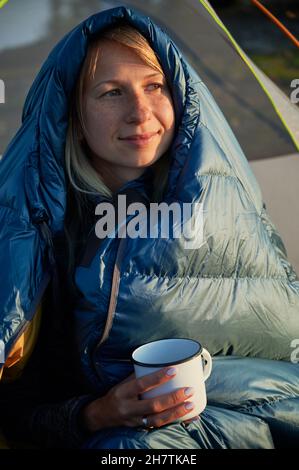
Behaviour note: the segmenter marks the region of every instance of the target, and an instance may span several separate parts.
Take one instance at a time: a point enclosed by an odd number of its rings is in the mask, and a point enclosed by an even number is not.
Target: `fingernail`
[[[194,394],[194,389],[193,387],[189,387],[185,389],[184,392],[185,396],[190,396]]]
[[[175,367],[173,367],[169,368],[166,372],[167,377],[168,376],[172,376],[176,374],[177,370]]]
[[[189,402],[185,404],[185,408],[188,410],[191,410],[194,406],[195,405],[191,402]]]

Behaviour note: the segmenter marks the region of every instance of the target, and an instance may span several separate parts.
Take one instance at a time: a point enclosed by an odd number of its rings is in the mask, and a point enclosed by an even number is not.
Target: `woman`
[[[1,216],[5,222],[2,240],[3,253],[12,252],[5,261],[8,275],[2,280],[3,334],[8,351],[32,318],[51,275],[53,288],[44,294],[43,321],[37,345],[23,376],[13,384],[2,384],[0,406],[5,434],[12,439],[27,439],[44,447],[127,448],[267,448],[295,444],[299,434],[299,402],[298,365],[290,362],[292,340],[299,335],[299,288],[296,276],[287,260],[283,244],[267,216],[258,187],[245,158],[222,114],[204,85],[185,61],[171,39],[148,19],[122,6],[93,16],[77,27],[56,46],[43,66],[28,95],[23,114],[23,126],[9,147],[1,165]],[[131,352],[140,344],[163,337],[188,337],[200,340],[215,357],[212,375],[207,384],[209,404],[198,420],[180,425],[176,419],[187,414],[186,403],[192,404],[192,392],[181,389],[175,394],[144,401],[137,399],[140,393],[172,378],[173,370],[163,370],[138,381],[132,374]],[[151,202],[202,204],[204,217],[197,243],[186,246],[182,237],[120,237],[123,226],[118,224],[112,237],[98,238],[95,234],[99,204],[111,202],[119,215],[120,209],[118,196],[126,196],[126,205],[141,203],[148,208]]]
[[[81,202],[80,197],[91,192],[109,198],[128,182],[138,179],[145,171],[147,167],[152,167],[157,176],[153,186],[156,193],[162,191],[168,174],[163,167],[169,158],[167,152],[174,137],[175,117],[171,95],[165,76],[155,54],[143,36],[135,29],[126,25],[111,29],[90,45],[77,85],[66,145],[66,161],[68,176],[71,183],[70,202],[77,197],[79,203],[71,205],[70,218],[80,221],[82,225],[76,234],[70,222],[68,237],[68,245],[71,249],[74,242],[85,228],[85,221],[80,216]],[[147,403],[138,400],[138,394],[171,378],[166,371],[160,372],[140,382],[133,378],[121,386],[117,386],[106,396],[90,404],[84,411],[83,416],[87,428],[92,431],[113,426],[139,426],[143,424],[143,417],[153,413],[153,409],[161,408],[162,413],[157,413],[147,423],[162,425],[172,421],[188,412],[184,389],[176,396],[170,395],[157,400],[151,400]],[[76,208],[80,208],[79,213],[75,214]],[[82,142],[85,147],[82,153]],[[74,257],[71,251],[70,258]]]

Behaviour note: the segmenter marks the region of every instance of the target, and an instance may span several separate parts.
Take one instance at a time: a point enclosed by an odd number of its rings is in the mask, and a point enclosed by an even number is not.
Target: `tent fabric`
[[[178,131],[170,150],[171,162],[167,189],[163,201],[169,203],[201,203],[204,209],[203,244],[187,250],[181,238],[132,239],[105,238],[90,261],[77,267],[74,280],[83,296],[73,311],[71,320],[76,342],[77,373],[83,375],[87,393],[101,395],[132,372],[131,353],[140,344],[164,337],[187,337],[199,340],[216,358],[209,400],[215,400],[200,423],[209,422],[204,430],[201,423],[192,434],[197,446],[219,447],[272,447],[275,435],[276,446],[280,446],[286,434],[290,442],[297,436],[299,426],[297,409],[299,389],[297,364],[290,364],[291,343],[299,334],[299,281],[287,258],[283,244],[265,209],[257,182],[233,133],[207,87],[186,61],[173,41],[147,17],[123,6],[93,15],[67,34],[52,51],[32,85],[25,103],[22,126],[6,151],[0,170],[1,265],[6,267],[1,271],[0,332],[8,352],[32,319],[54,268],[53,241],[62,235],[65,209],[64,146],[68,120],[68,103],[90,38],[107,26],[125,20],[143,33],[159,56],[172,92]],[[64,440],[71,439],[80,400],[74,399],[67,403],[46,403],[27,421],[20,417],[27,434],[50,443],[55,435]],[[150,170],[139,178],[126,184],[118,193],[132,192],[150,202]],[[166,444],[161,433],[160,446],[174,445],[178,429],[170,426]],[[234,422],[243,419],[244,432],[236,438]],[[223,374],[228,374],[235,370],[234,381],[223,383]],[[7,415],[7,398],[1,398],[1,415]],[[115,445],[124,446],[119,440],[122,432],[119,428]],[[260,427],[261,433],[256,435],[256,426]]]

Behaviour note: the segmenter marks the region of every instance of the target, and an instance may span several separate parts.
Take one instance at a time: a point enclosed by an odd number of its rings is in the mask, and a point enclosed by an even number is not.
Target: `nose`
[[[146,98],[139,95],[135,95],[130,98],[130,101],[126,115],[126,123],[141,123],[146,121],[150,119],[151,115],[151,108]]]

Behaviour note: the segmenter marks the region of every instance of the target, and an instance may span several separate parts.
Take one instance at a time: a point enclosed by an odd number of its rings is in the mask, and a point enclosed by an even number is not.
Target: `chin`
[[[150,158],[136,158],[135,162],[131,155],[131,158],[126,159],[125,163],[124,161],[125,166],[128,166],[132,168],[144,168],[148,167],[152,165],[158,160],[159,160],[160,156],[158,157],[153,156]]]

